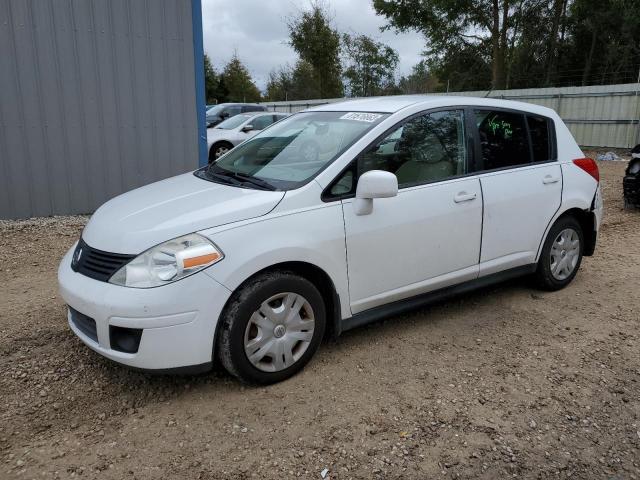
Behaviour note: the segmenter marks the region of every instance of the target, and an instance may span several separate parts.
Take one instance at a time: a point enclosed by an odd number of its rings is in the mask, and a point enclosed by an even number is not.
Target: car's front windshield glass
[[[223,129],[228,130],[233,129],[239,126],[246,121],[252,117],[252,115],[240,114],[223,121],[213,128],[218,129]]]
[[[220,113],[223,109],[224,107],[221,105],[216,105],[209,109],[206,113],[208,115],[216,115]]]
[[[320,111],[299,113],[282,120],[230,151],[208,167],[205,172],[207,177],[213,180],[226,176],[256,179],[277,189],[288,190],[301,186],[314,176],[372,128],[389,115],[387,114],[362,112],[331,112]]]

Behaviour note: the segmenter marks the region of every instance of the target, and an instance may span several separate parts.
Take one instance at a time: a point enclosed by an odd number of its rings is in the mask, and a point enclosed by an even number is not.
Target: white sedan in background
[[[211,128],[207,129],[207,137],[209,156],[209,162],[211,163],[234,147],[257,134],[260,131],[288,115],[284,113],[270,112],[248,112],[250,113],[239,114],[228,119]]]

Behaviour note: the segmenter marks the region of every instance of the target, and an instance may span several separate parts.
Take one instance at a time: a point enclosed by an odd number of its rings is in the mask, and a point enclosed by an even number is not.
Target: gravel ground
[[[601,163],[606,215],[595,257],[587,258],[574,282],[563,291],[548,293],[532,290],[525,281],[512,282],[353,331],[325,345],[302,373],[287,381],[267,388],[245,388],[220,370],[198,377],[151,376],[122,368],[92,353],[67,329],[64,304],[57,295],[56,270],[59,259],[80,233],[86,217],[65,217],[0,223],[0,478],[137,478],[142,479],[319,478],[326,467],[328,478],[577,478],[640,479],[640,293],[640,212],[622,211],[621,179],[626,164],[622,162]]]

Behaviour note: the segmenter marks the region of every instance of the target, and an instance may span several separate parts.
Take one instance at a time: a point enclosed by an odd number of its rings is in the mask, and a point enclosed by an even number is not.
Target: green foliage
[[[316,96],[308,98],[326,98],[339,97],[343,95],[343,87],[341,79],[341,66],[339,57],[340,51],[340,36],[336,29],[331,26],[331,20],[327,11],[321,4],[316,2],[312,4],[310,10],[300,12],[296,17],[289,19],[288,24],[290,39],[290,44],[302,60],[312,69],[311,73],[317,88]],[[308,71],[301,71],[298,73],[306,75]]]
[[[259,90],[253,81],[247,69],[242,63],[235,53],[225,67],[221,76],[221,79],[228,93],[226,96],[226,101],[233,102],[255,102],[260,101],[261,97]]]
[[[446,89],[446,84],[453,91],[493,88],[515,88],[622,83],[636,81],[640,64],[640,0],[541,0],[516,2],[512,0],[373,0],[375,11],[389,20],[386,28],[422,33],[426,41],[424,54],[430,73],[441,80],[440,90]],[[407,84],[408,76],[400,87],[405,91],[413,89]]]
[[[640,0],[574,0],[569,7],[568,41],[562,52],[571,82],[584,85],[606,83],[624,83],[636,80],[640,63]]]
[[[227,99],[228,91],[225,85],[223,76],[217,74],[208,55],[204,54],[204,61],[205,83],[205,96],[207,104],[224,103]]]
[[[267,98],[271,101],[300,100],[317,98],[321,98],[318,80],[313,68],[309,63],[299,59],[294,68],[287,67],[280,67],[280,70],[270,72],[269,80],[267,84]]]
[[[394,49],[379,42],[375,42],[372,38],[365,35],[355,35],[343,34],[342,40],[346,63],[344,74],[347,84],[347,88],[349,96],[356,96],[360,97],[373,96],[382,94],[394,85],[394,78],[399,59],[398,53]]]
[[[403,76],[399,79],[397,89],[404,94],[417,94],[428,93],[436,91],[441,87],[436,76],[431,73],[426,61],[422,60],[415,65],[409,75]]]
[[[511,5],[509,0],[375,0],[373,4],[377,13],[388,18],[390,27],[403,31],[413,30],[423,34],[428,43],[428,48],[425,52],[426,57],[435,64],[449,58],[457,52],[469,52],[472,47],[480,47],[485,51],[491,51],[492,84],[493,88],[503,88],[505,84],[505,69],[506,53],[509,43],[509,34],[513,32],[512,27],[519,17],[528,14],[530,2],[521,2]]]
[[[209,57],[206,53],[204,56],[204,64],[205,86],[205,98],[207,104],[215,103],[216,99],[215,91],[218,83],[218,79]]]

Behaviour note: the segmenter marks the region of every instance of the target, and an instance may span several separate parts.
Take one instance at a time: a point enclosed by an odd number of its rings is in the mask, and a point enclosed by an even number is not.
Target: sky
[[[308,8],[309,2],[305,0],[202,0],[204,49],[211,59],[217,71],[220,71],[236,50],[242,62],[248,67],[255,82],[261,90],[265,88],[269,73],[273,69],[285,64],[294,65],[297,58],[295,51],[286,44],[288,37],[286,19],[304,8]],[[421,35],[415,32],[398,34],[392,30],[381,32],[380,27],[386,24],[385,18],[376,15],[371,0],[324,0],[333,17],[334,25],[339,32],[365,34],[396,49],[400,58],[398,73],[402,75],[410,73],[411,69],[421,58],[420,54],[424,48],[424,41]]]

